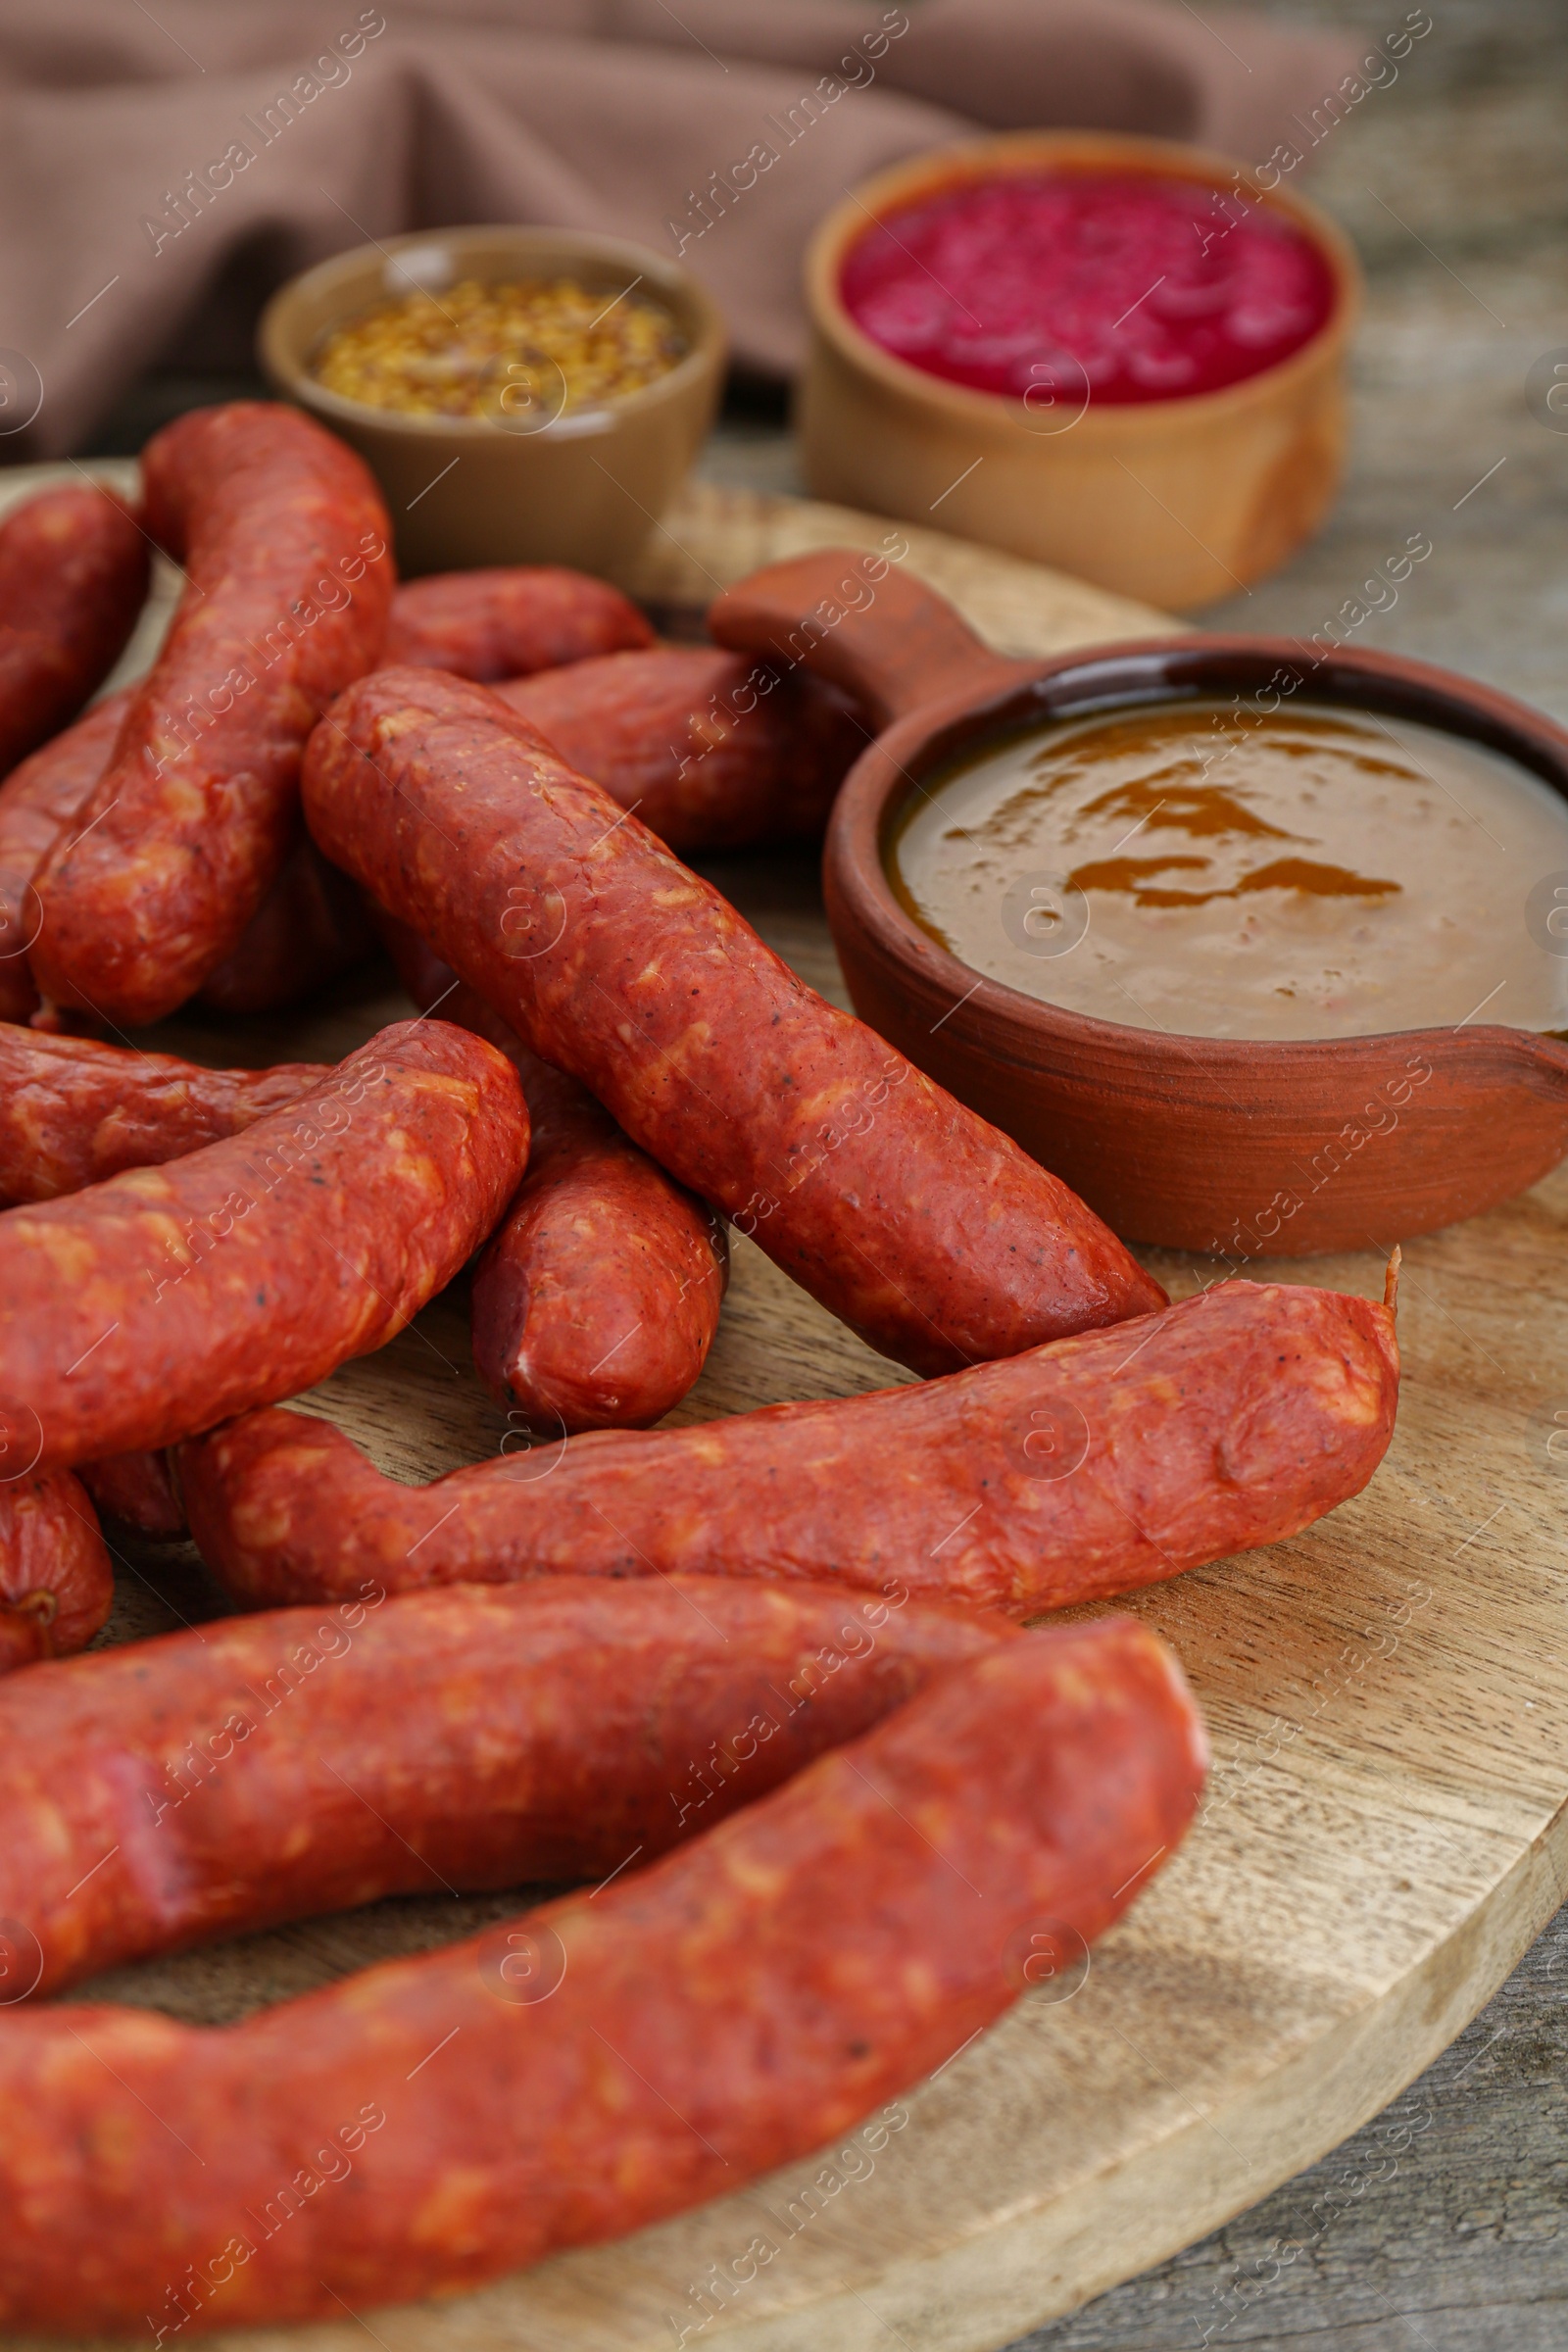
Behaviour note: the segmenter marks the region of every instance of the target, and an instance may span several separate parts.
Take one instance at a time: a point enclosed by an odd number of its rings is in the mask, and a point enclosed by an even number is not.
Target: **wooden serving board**
[[[442,2305],[342,2314],[341,2322],[244,2338],[303,2352],[631,2352],[721,2342],[735,2352],[965,2352],[996,2346],[1190,2242],[1329,2149],[1415,2076],[1482,2005],[1565,1895],[1568,1697],[1562,1668],[1568,1458],[1568,1173],[1506,1208],[1408,1248],[1399,1311],[1406,1374],[1394,1449],[1367,1493],[1297,1541],[1195,1572],[1129,1603],[1178,1648],[1208,1717],[1215,1761],[1202,1814],[1186,1844],[1059,1999],[1042,1987],[906,2098],[907,2122],[873,2152],[859,2134],[688,2216]],[[389,1903],[99,1980],[88,1991],[218,2023],[373,1960],[434,1945],[519,1907],[517,1897]],[[386,1350],[342,1369],[304,1402],[342,1423],[395,1476],[423,1480],[495,1449],[506,1427],[473,1379],[457,1287]],[[737,1236],[734,1283],[708,1369],[672,1421],[688,1422],[786,1398],[848,1395],[908,1376],[872,1354]],[[632,584],[662,608],[689,608],[756,564],[811,545],[878,545],[882,521],[807,504],[698,488],[662,528]],[[911,530],[909,564],[948,591],[998,647],[1022,655],[1163,625],[1159,616],[1026,564]],[[169,1022],[147,1039],[211,1061],[337,1055],[409,1006],[373,969],[289,1022]],[[811,984],[844,1003],[810,858],[715,860],[711,875]],[[220,1610],[190,1547],[127,1546],[111,1639],[126,1641]],[[1356,1256],[1287,1264],[1282,1277],[1381,1295],[1382,1261]],[[1177,1297],[1216,1277],[1213,1261],[1151,1252],[1150,1263]]]

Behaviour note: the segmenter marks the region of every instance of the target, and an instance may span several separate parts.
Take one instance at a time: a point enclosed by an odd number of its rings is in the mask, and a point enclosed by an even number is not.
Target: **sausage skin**
[[[165,1452],[133,1451],[79,1465],[76,1473],[100,1515],[122,1523],[155,1540],[172,1541],[188,1534],[183,1507],[174,1490]]]
[[[871,734],[841,691],[802,668],[789,672],[717,648],[665,647],[615,654],[503,684],[497,692],[536,727],[572,770],[599,784],[671,848],[686,857],[821,835],[839,786]]]
[[[36,878],[43,919],[30,960],[42,995],[130,1027],[172,1012],[232,954],[286,858],[295,833],[300,755],[309,732],[336,692],[377,659],[393,586],[387,516],[370,473],[347,447],[298,411],[266,403],[239,403],[182,416],[153,438],[142,457],[149,529],[184,565],[190,580],[155,667],[138,686],[111,760],[73,844],[59,843]]]
[[[1013,2003],[1049,1939],[1097,1938],[1127,1905],[1190,1824],[1206,1763],[1201,1724],[1170,1651],[1136,1623],[1117,1619],[1022,1636],[952,1670],[869,1731],[673,1852],[464,1944],[378,1968],[223,2030],[185,2027],[141,2009],[18,2005],[0,2016],[0,2200],[8,2217],[0,2319],[5,2328],[122,2334],[167,2313],[192,2328],[281,2323],[466,2289],[567,2246],[605,2240],[742,2184],[828,2140],[945,2062]]]
[[[131,1167],[163,1163],[240,1131],[324,1083],[332,1073],[322,1064],[284,1064],[262,1070],[212,1070],[170,1056],[0,1023],[0,1203],[37,1202],[80,1190]]]
[[[247,1406],[297,1394],[346,1359],[383,1345],[455,1273],[493,1227],[526,1161],[528,1121],[514,1071],[483,1041],[442,1022],[397,1023],[348,1058],[314,1091],[236,1135],[156,1168],[135,1168],[59,1200],[0,1212],[0,1437],[16,1448],[17,1467],[45,1470],[168,1445]]]
[[[374,947],[374,934],[361,897],[349,879],[327,863],[307,836],[301,835],[234,950],[205,980],[197,1001],[222,1013],[245,1014],[276,1010],[300,1003],[367,957]]]
[[[93,796],[109,760],[132,694],[126,689],[101,703],[25,760],[0,783],[0,1020],[27,1022],[41,1002],[26,958],[41,926],[42,908],[33,881],[45,858]]]
[[[1394,1319],[1386,1305],[1315,1288],[1226,1283],[1131,1326],[1075,1339],[932,1382],[841,1400],[779,1405],[670,1432],[595,1434],[460,1470],[420,1490],[384,1479],[335,1426],[293,1413],[255,1413],[179,1449],[179,1477],[192,1532],[211,1570],[242,1608],[350,1595],[370,1579],[394,1591],[451,1581],[505,1581],[545,1572],[635,1577],[663,1572],[824,1580],[874,1590],[895,1572],[919,1598],[959,1600],[1017,1617],[1113,1594],[1296,1533],[1364,1487],[1388,1446],[1398,1395]]]
[[[24,955],[41,924],[41,902],[31,885],[43,859],[92,798],[112,758],[121,723],[133,697],[128,689],[109,699],[21,765],[0,787],[0,1020],[26,1021],[40,1003]],[[374,940],[359,894],[302,834],[233,952],[205,981],[199,1000],[219,1011],[238,1013],[271,1010],[298,1002],[368,955]]]
[[[0,1676],[19,1666],[83,1649],[106,1622],[114,1596],[113,1567],[91,1503],[79,1481],[69,1472],[0,1477]]]
[[[549,1061],[581,1079],[651,1156],[756,1239],[784,1269],[879,1350],[925,1374],[1012,1353],[1071,1331],[1115,1322],[1164,1302],[1164,1292],[1069,1190],[864,1026],[808,990],[727,903],[599,788],[571,773],[519,714],[487,690],[429,670],[385,670],[351,687],[312,738],[303,771],[307,819],[321,849],[424,939]]]
[[[498,1402],[519,1406],[529,1426],[542,1435],[574,1434],[599,1427],[649,1427],[681,1400],[699,1377],[714,1336],[729,1273],[728,1229],[631,1142],[584,1087],[532,1055],[514,1032],[405,925],[382,916],[380,933],[413,999],[489,1039],[517,1067],[531,1120],[530,1157],[522,1184],[475,1268],[470,1295],[475,1368]]]
[[[562,566],[487,567],[428,576],[399,586],[393,598],[383,659],[386,663],[436,668],[464,678],[493,682],[655,643],[654,632],[639,609],[617,590],[598,578]]]
[[[377,1587],[350,1604],[233,1620],[110,1652],[0,1695],[0,1917],[25,1921],[44,1957],[38,1992],[50,1994],[111,1966],[399,1893],[604,1878],[635,1854],[651,1857],[697,1834],[879,1720],[952,1667],[1020,1636],[1002,1619],[803,1585],[788,1591],[714,1579],[648,1580],[623,1592],[567,1578],[388,1597]]]
[[[38,1663],[49,1654],[46,1644],[47,1636],[39,1612],[26,1609],[15,1609],[0,1601],[0,1677],[7,1676],[22,1667]]]
[[[478,1374],[498,1403],[518,1405],[534,1430],[550,1435],[613,1427],[641,1429],[656,1423],[689,1392],[702,1370],[717,1327],[729,1267],[727,1235],[720,1221],[654,1165],[576,1081],[530,1056],[524,1084],[533,1136],[527,1174],[474,1269],[471,1290],[472,1348]]]
[[[0,774],[4,774],[70,720],[112,668],[130,634],[148,591],[149,540],[123,502],[114,492],[96,485],[73,484],[42,491],[0,519]]]

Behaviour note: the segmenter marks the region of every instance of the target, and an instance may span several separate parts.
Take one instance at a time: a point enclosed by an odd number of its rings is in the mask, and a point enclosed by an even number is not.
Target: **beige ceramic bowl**
[[[869,179],[823,220],[808,251],[805,282],[814,334],[799,411],[807,476],[813,494],[939,528],[1064,568],[1104,587],[1173,609],[1222,598],[1278,566],[1322,519],[1340,481],[1346,437],[1345,356],[1362,286],[1349,244],[1326,217],[1283,185],[1271,192],[1225,158],[1165,141],[1091,132],[1010,134],[925,156]],[[1064,397],[1031,415],[1023,402],[951,383],[911,367],[864,336],[846,311],[838,293],[844,256],[876,217],[970,181],[1043,171],[1160,172],[1230,190],[1239,176],[1264,206],[1294,222],[1321,249],[1335,277],[1336,301],[1322,329],[1288,359],[1218,391],[1153,403],[1082,407]]]
[[[592,571],[611,571],[633,555],[676,493],[710,424],[721,387],[726,346],[722,319],[708,295],[687,272],[641,245],[566,230],[482,226],[413,233],[337,256],[288,282],[268,304],[257,338],[262,368],[281,396],[303,407],[362,454],[378,478],[393,517],[400,568],[408,573],[498,564],[562,563]],[[671,309],[690,342],[687,358],[654,383],[593,411],[488,418],[429,418],[368,407],[325,390],[309,372],[309,361],[324,334],[417,284],[434,293],[464,277],[495,280],[566,274],[611,299],[634,284]]]

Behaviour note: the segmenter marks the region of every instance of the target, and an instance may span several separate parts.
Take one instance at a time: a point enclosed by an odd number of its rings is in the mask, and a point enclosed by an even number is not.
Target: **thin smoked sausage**
[[[149,540],[122,501],[106,487],[75,482],[44,490],[0,519],[0,776],[70,720],[112,668],[128,638],[147,593]]]
[[[309,732],[334,695],[379,656],[391,594],[390,525],[371,475],[350,449],[298,411],[269,404],[243,403],[183,415],[155,437],[143,455],[148,528],[183,563],[189,583],[155,667],[138,686],[112,757],[74,842],[57,844],[36,879],[43,919],[30,958],[44,997],[128,1027],[153,1022],[178,1007],[235,949],[286,858],[295,833],[300,757]]]
[[[517,1405],[538,1435],[652,1426],[685,1396],[702,1371],[717,1326],[730,1267],[723,1222],[648,1159],[575,1080],[527,1054],[522,1075],[533,1136],[527,1174],[474,1269],[471,1288],[472,1345],[476,1369],[497,1402]]]
[[[567,1578],[389,1597],[377,1587],[353,1602],[234,1619],[93,1656],[91,1663],[0,1691],[0,1918],[26,1923],[44,1960],[37,1991],[51,1994],[112,1966],[400,1893],[598,1879],[695,1835],[907,1701],[939,1673],[1019,1636],[1004,1621],[976,1614],[804,1585],[788,1591],[716,1579],[650,1579],[621,1591]]]
[[[344,1360],[383,1345],[453,1275],[491,1230],[516,1184],[526,1157],[528,1122],[514,1071],[491,1046],[449,1024],[422,1021],[392,1026],[331,1072],[319,1087],[241,1133],[158,1167],[136,1168],[60,1200],[0,1212],[0,1436],[20,1469],[45,1470],[166,1446],[249,1405],[298,1394]]]
[[[500,685],[498,694],[531,722],[574,771],[599,784],[683,858],[778,841],[819,839],[843,777],[871,735],[842,691],[804,668],[784,673],[775,666],[714,648],[663,647],[602,657]]]
[[[0,1019],[25,1023],[41,1002],[26,959],[41,925],[42,907],[33,881],[45,858],[95,793],[109,760],[131,697],[128,689],[109,698],[16,767],[0,786]]]
[[[605,581],[562,566],[488,567],[428,576],[401,585],[393,598],[384,654],[385,662],[437,668],[465,678],[493,682],[654,643],[654,631],[636,606]]]
[[[384,1479],[331,1424],[287,1412],[257,1412],[179,1449],[179,1473],[192,1531],[210,1568],[243,1608],[334,1598],[375,1579],[394,1591],[450,1581],[508,1581],[543,1571],[626,1577],[672,1573],[827,1579],[873,1590],[896,1573],[919,1598],[961,1600],[1016,1616],[1101,1598],[1296,1533],[1365,1486],[1390,1443],[1398,1392],[1394,1318],[1388,1306],[1316,1288],[1228,1282],[1132,1325],[1064,1342],[937,1381],[836,1401],[785,1404],[673,1431],[602,1433],[487,1461],[417,1490]]]
[[[22,764],[0,787],[0,1019],[27,1021],[40,1003],[25,956],[41,926],[43,908],[33,881],[45,858],[92,799],[113,757],[119,730],[133,696],[128,689],[105,701]],[[238,1013],[274,1009],[299,1001],[369,953],[372,935],[358,893],[302,834],[232,953],[204,982],[199,1001],[220,1011]]]
[[[448,1949],[380,1967],[225,2029],[191,2028],[138,2008],[20,2004],[0,2013],[0,2207],[6,2217],[0,2327],[85,2335],[282,2323],[464,2290],[567,2246],[603,2241],[743,2184],[845,2132],[947,2061],[1011,2005],[1049,1956],[1089,1943],[1138,1895],[1189,1827],[1205,1768],[1202,1727],[1170,1651],[1140,1625],[1115,1619],[1020,1637],[952,1670],[869,1731],[673,1852]]]
[[[210,1069],[171,1056],[0,1023],[0,1205],[40,1201],[79,1190],[132,1167],[163,1163],[240,1131],[329,1080],[330,1068],[317,1064],[283,1064],[258,1071]]]
[[[1120,1321],[1162,1302],[1165,1295],[1095,1214],[1009,1140],[928,1079],[876,1034],[809,990],[723,899],[599,788],[572,774],[523,719],[487,689],[431,671],[386,669],[349,689],[312,738],[303,774],[307,820],[321,849],[414,929],[545,1058],[582,1080],[649,1154],[756,1240],[779,1264],[879,1350],[926,1374],[1019,1351],[1065,1333]]]
[[[0,1675],[40,1660],[79,1651],[102,1629],[113,1601],[113,1567],[92,1505],[77,1479],[65,1470],[42,1476],[17,1475],[0,1452]]]
[[[473,1352],[479,1376],[500,1403],[520,1408],[529,1429],[553,1437],[598,1428],[650,1426],[682,1399],[703,1368],[715,1332],[729,1272],[728,1237],[723,1222],[638,1149],[579,1082],[540,1060],[407,926],[383,915],[378,927],[413,1000],[489,1039],[517,1068],[530,1114],[531,1142],[527,1175],[474,1270],[471,1292]]]
[[[154,1540],[172,1541],[188,1534],[183,1507],[174,1491],[166,1452],[132,1451],[78,1465],[76,1473],[100,1515],[118,1521]]]

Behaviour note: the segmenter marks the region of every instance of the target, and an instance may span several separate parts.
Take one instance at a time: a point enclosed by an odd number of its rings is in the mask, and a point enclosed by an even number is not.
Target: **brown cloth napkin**
[[[912,153],[990,129],[1079,123],[1193,139],[1260,165],[1354,62],[1341,41],[1288,33],[1258,17],[1172,0],[288,0],[274,6],[225,0],[0,0],[0,461],[50,455],[83,444],[128,384],[156,360],[198,369],[244,367],[259,301],[289,274],[335,252],[406,229],[498,220],[617,232],[679,258],[708,283],[728,316],[736,358],[760,372],[789,374],[804,354],[799,260],[812,224],[858,179]]]

